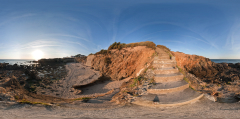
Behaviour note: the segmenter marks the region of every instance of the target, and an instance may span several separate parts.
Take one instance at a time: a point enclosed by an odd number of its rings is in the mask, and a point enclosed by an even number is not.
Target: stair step
[[[154,63],[151,65],[155,68],[163,68],[172,67],[176,67],[176,62],[171,62],[167,63]]]
[[[169,54],[165,53],[161,53],[163,54],[158,54],[158,57],[167,56],[169,56]]]
[[[177,68],[158,68],[160,69],[155,69],[154,72],[156,74],[167,74],[178,73],[179,72]]]
[[[154,77],[155,82],[158,83],[170,82],[182,80],[184,77],[184,75],[179,72],[178,73],[168,74],[156,74]]]
[[[202,95],[204,94],[200,94],[200,93],[193,90],[189,88],[185,89],[185,90],[172,93],[162,94],[150,94],[144,95],[137,97],[137,99],[133,102],[131,103],[143,106],[154,107],[162,107],[173,106],[177,106],[186,104],[195,102],[204,96]]]
[[[166,59],[157,59],[159,60],[154,60],[153,63],[176,63],[176,60]]]
[[[161,59],[170,59],[170,56],[158,56],[160,60]]]
[[[159,83],[155,84],[157,85],[153,85],[147,90],[149,93],[156,94],[164,94],[174,92],[183,90],[189,87],[189,85],[186,81],[182,80],[173,82]]]

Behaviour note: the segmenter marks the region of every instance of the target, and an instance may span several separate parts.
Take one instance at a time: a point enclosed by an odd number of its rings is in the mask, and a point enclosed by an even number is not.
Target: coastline
[[[119,81],[117,80],[114,81],[109,79],[99,80],[104,74],[100,69],[101,76],[92,65],[94,63],[102,62],[102,65],[95,64],[99,69],[105,68],[108,69],[112,66],[117,66],[116,64],[119,60],[115,60],[118,58],[117,55],[114,59],[116,63],[111,62],[104,62],[106,58],[96,57],[90,60],[95,62],[86,63],[87,59],[85,58],[83,63],[66,63],[61,60],[56,59],[44,60],[38,65],[28,68],[29,72],[28,76],[32,71],[36,73],[42,73],[40,78],[36,77],[29,78],[27,77],[23,80],[19,80],[20,83],[26,81],[23,86],[32,93],[36,93],[37,96],[29,98],[33,102],[37,100],[37,102],[44,101],[42,99],[50,105],[45,106],[37,104],[29,104],[10,103],[7,101],[1,101],[0,110],[10,109],[6,113],[14,113],[13,118],[17,115],[17,117],[22,117],[25,115],[29,115],[34,114],[34,116],[24,116],[27,118],[32,118],[36,116],[43,117],[36,112],[36,110],[41,110],[40,113],[49,119],[53,116],[60,118],[72,118],[81,117],[102,118],[104,117],[111,118],[116,112],[121,113],[113,116],[117,118],[136,118],[143,117],[147,118],[152,117],[161,117],[168,118],[169,114],[173,117],[190,117],[188,118],[200,117],[204,118],[209,117],[221,117],[221,112],[223,108],[225,108],[224,112],[230,117],[239,117],[237,116],[231,116],[231,113],[227,112],[228,109],[238,110],[237,106],[233,106],[233,104],[239,104],[239,102],[233,103],[216,103],[209,100],[205,97],[194,103],[176,107],[156,108],[162,110],[160,112],[150,107],[142,107],[131,104],[131,97],[136,96],[134,91],[140,92],[138,85],[130,85],[134,82],[135,78],[124,79]],[[125,106],[117,105],[113,102],[112,98],[115,94],[116,99],[122,99],[126,100]],[[221,66],[228,67],[220,70],[229,69],[231,64],[221,63],[214,68],[223,67]],[[205,60],[200,60],[199,66],[206,64]],[[98,116],[99,113],[107,113],[109,116]],[[209,116],[212,109],[214,109],[214,113],[218,115]],[[211,84],[204,86],[210,88],[205,90],[214,91],[211,89]],[[101,54],[98,56],[108,56],[112,54]],[[11,69],[7,69],[3,74],[7,74]],[[138,55],[127,59],[131,61]],[[124,82],[127,82],[125,87],[121,87]],[[69,112],[68,114],[62,115],[65,111]],[[24,112],[30,108],[31,112]],[[211,95],[215,92],[206,92]],[[146,61],[152,59],[149,56]],[[124,89],[130,89],[134,92],[132,92]],[[62,99],[61,102],[54,99]],[[121,57],[126,59],[125,54]],[[81,111],[83,115],[77,114]],[[140,64],[137,64],[132,63],[133,66]],[[128,71],[123,70],[123,74]],[[114,72],[109,72],[108,76]],[[192,115],[188,115],[190,110]],[[130,51],[128,53],[130,54],[134,51]],[[142,62],[142,64],[147,64],[146,62]],[[187,64],[192,64],[188,62],[184,62]],[[126,67],[130,65],[127,62]],[[91,64],[88,66],[84,65],[86,64]],[[194,67],[200,69],[202,67]],[[153,70],[152,68],[148,68],[149,70]],[[55,111],[54,115],[51,111]],[[137,110],[138,114],[134,114]],[[122,61],[126,61],[125,59],[120,60]],[[198,57],[194,59],[201,59]],[[118,75],[120,71],[115,74]],[[152,115],[148,116],[150,112]],[[236,65],[238,69],[238,64],[236,64]],[[5,79],[3,76],[3,82]],[[108,109],[108,112],[104,111]],[[203,117],[202,114],[206,114]],[[202,59],[207,59],[203,57]],[[51,98],[46,98],[48,96]],[[25,97],[21,99],[27,98]]]

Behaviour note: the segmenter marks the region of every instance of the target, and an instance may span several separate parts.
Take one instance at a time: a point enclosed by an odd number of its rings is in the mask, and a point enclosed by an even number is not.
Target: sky
[[[95,53],[103,49],[107,49],[109,45],[115,42],[128,43],[146,41],[152,41],[156,44],[165,45],[173,51],[179,51],[188,54],[194,54],[206,57],[212,59],[240,59],[240,0],[0,0],[0,59],[33,59],[38,55],[43,54],[39,57],[46,58],[64,57],[79,54],[87,55],[91,53]]]

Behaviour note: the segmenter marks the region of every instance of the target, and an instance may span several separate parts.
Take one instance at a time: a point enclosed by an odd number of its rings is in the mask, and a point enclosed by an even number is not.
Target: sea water
[[[0,63],[8,63],[12,65],[15,64],[22,65],[26,65],[35,64],[29,61],[35,61],[32,59],[0,59]]]
[[[240,59],[209,59],[213,62],[218,63],[231,63],[235,64],[236,63],[240,63]]]

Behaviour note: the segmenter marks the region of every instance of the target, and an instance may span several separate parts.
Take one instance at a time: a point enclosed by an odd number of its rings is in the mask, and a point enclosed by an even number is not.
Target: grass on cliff
[[[140,85],[141,83],[141,82],[144,78],[140,76],[137,76],[139,77],[134,78],[133,82],[130,86],[130,87],[134,87]]]
[[[160,48],[164,50],[169,54],[170,58],[174,57],[173,56],[173,54],[172,54],[170,49],[163,45],[157,45],[156,47]]]
[[[182,69],[178,66],[176,64],[176,67],[180,70],[178,71],[184,75],[183,81],[184,79],[188,84],[189,82],[189,88],[191,88],[193,90],[197,91],[197,89],[195,89],[192,85],[191,87],[191,82],[186,76],[186,74],[183,69]]]
[[[118,42],[114,42],[113,44],[109,46],[108,50],[115,49],[121,50],[122,48],[133,47],[131,48],[138,46],[148,46],[146,47],[151,48],[155,50],[156,48],[156,44],[150,41],[146,41],[144,42],[131,43],[127,44]]]
[[[25,99],[23,99],[19,101],[19,103],[24,104],[39,104],[49,106],[51,104],[40,102],[32,102]]]
[[[95,55],[102,54],[107,54],[111,53],[111,51],[102,49],[102,50],[94,54],[97,54]]]
[[[91,97],[81,97],[83,98],[79,98],[73,99],[73,101],[80,100],[85,100],[86,101],[91,99]]]
[[[100,54],[107,54],[111,53],[110,50],[115,49],[121,50],[121,49],[130,47],[132,48],[138,46],[146,46],[148,48],[152,48],[154,51],[156,48],[157,47],[163,49],[167,52],[170,56],[171,57],[174,55],[172,54],[170,49],[163,45],[159,45],[155,46],[157,45],[153,42],[149,41],[144,41],[146,42],[139,42],[126,44],[126,43],[115,42],[108,47],[108,50],[106,50],[102,49],[102,50],[94,54],[97,54],[95,55]]]
[[[163,49],[170,52],[171,50],[165,46],[163,45],[157,45],[156,47]]]
[[[185,77],[185,72],[182,70],[184,69],[182,69],[178,66],[176,64],[177,69],[178,67],[179,72],[183,74]]]

